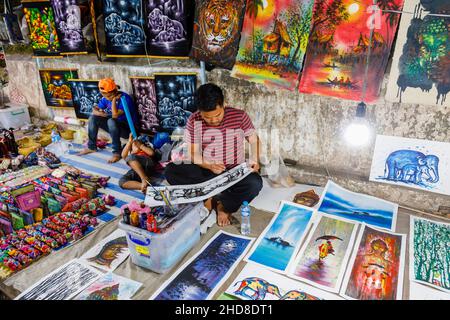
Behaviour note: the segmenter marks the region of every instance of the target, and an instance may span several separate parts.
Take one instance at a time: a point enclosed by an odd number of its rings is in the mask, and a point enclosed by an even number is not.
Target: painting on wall
[[[341,294],[348,299],[367,300],[402,300],[405,255],[406,235],[392,233],[376,229],[363,225],[356,242],[356,246],[349,264],[342,289]]]
[[[361,223],[365,223],[370,225],[395,231],[397,217],[398,205],[378,198],[363,194],[349,191],[329,180],[319,202],[319,207],[318,211],[356,221]]]
[[[295,260],[290,265],[288,271],[288,276],[300,280],[327,291],[338,293],[342,283],[346,266],[348,262],[355,238],[357,228],[357,224],[349,220],[335,217],[328,215],[320,214],[313,227],[307,239],[300,250]]]
[[[155,293],[150,299],[155,300],[210,300],[216,292],[238,264],[252,243],[254,239],[225,232],[220,231],[212,238],[200,249],[198,253],[181,266]]]
[[[181,57],[188,57],[192,40],[193,21],[194,11],[194,1],[186,0],[144,0],[146,13],[147,29],[147,48],[150,56]]]
[[[73,96],[73,100],[76,116],[79,119],[89,119],[93,109],[94,105],[98,104],[102,96],[98,87],[99,80],[83,80],[79,79],[75,80],[69,80]]]
[[[190,56],[197,60],[204,61],[215,66],[231,70],[235,62],[239,47],[240,35],[245,14],[246,0],[196,0],[196,8],[194,23],[193,41]]]
[[[315,3],[309,43],[300,85],[300,92],[334,97],[351,100],[364,101],[371,104],[377,100],[387,64],[400,16],[397,12],[382,12],[380,19],[376,19],[378,11],[374,7],[372,0],[316,0]],[[387,0],[377,3],[381,10],[402,11],[403,0]],[[367,88],[364,95],[366,60],[370,48],[370,67],[367,73]]]
[[[18,16],[15,14],[12,14],[6,13],[2,15],[4,20],[9,37],[10,41],[14,43],[20,42],[24,40],[20,27],[18,19]]]
[[[78,71],[75,69],[63,69],[59,70],[55,69],[40,69],[39,72],[44,95],[46,102],[47,106],[58,108],[72,108],[73,106],[72,93],[69,81],[69,79],[78,79]]]
[[[155,133],[160,125],[159,122],[157,108],[157,103],[155,87],[155,81],[153,77],[131,77],[130,80],[131,80],[134,99],[137,107],[140,122],[139,123],[139,131],[145,133]]]
[[[405,0],[404,10],[415,14],[403,14],[400,25],[387,88],[386,97],[387,101],[429,105],[439,105],[450,106],[450,100],[446,99],[450,89],[450,82],[449,78],[450,70],[450,2],[446,0]]]
[[[126,259],[127,259],[130,253],[127,245],[126,234],[123,230],[118,229],[101,241],[80,257],[80,261],[107,272],[112,272]]]
[[[51,0],[51,3],[55,16],[56,27],[61,46],[61,53],[87,53],[85,42],[82,31],[81,19],[81,10],[79,6],[79,0]]]
[[[306,233],[310,226],[310,223],[314,210],[310,208],[282,200],[277,214],[262,233],[245,259],[246,261],[261,265],[269,269],[279,272],[285,272],[290,262],[294,257]]]
[[[239,50],[233,70],[232,76],[255,82],[290,90],[294,90],[297,86],[300,71],[308,42],[314,1],[310,0],[295,1],[291,0],[262,1],[260,6],[257,1],[249,1],[246,8],[246,13],[243,25]]]
[[[158,109],[158,114],[161,128],[171,132],[177,127],[185,127],[188,118],[196,110],[194,102],[194,96],[197,84],[197,77],[195,73],[155,73],[155,85]]]
[[[125,1],[117,0],[103,0],[103,10],[107,51],[107,55],[116,57],[125,56],[146,56],[146,51],[145,34],[144,30],[145,26],[142,4],[142,0],[129,0]]]
[[[129,279],[125,278],[109,272],[92,284],[81,293],[77,296],[75,300],[130,300],[132,297],[139,289],[143,284]]]
[[[248,263],[242,270],[225,292],[229,295],[245,300],[257,301],[264,300],[303,300],[307,301],[314,300],[338,300],[343,299],[338,296],[318,289],[306,284],[296,281],[254,264]]]
[[[59,39],[56,28],[54,13],[49,1],[40,2],[28,1],[22,1],[23,9],[28,27],[30,40],[35,56],[60,56],[61,45]]]
[[[450,195],[450,143],[443,142],[378,135],[376,141],[372,163],[370,179],[372,181],[413,188],[448,195]]]
[[[92,283],[99,279],[102,273],[91,267],[80,263],[77,259],[73,259],[55,270],[43,278],[38,281],[15,298],[15,300],[70,300]]]
[[[450,242],[450,224],[428,220],[422,218],[410,217],[410,236],[409,243],[410,247],[409,254],[410,259],[409,266],[409,277],[410,281],[415,281],[445,292],[450,293],[450,251],[448,247]]]

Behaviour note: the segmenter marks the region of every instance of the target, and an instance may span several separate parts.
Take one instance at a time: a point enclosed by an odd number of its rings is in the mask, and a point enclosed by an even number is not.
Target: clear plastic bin
[[[30,116],[28,110],[28,105],[25,105],[13,103],[6,103],[6,108],[0,110],[0,127],[8,129],[11,128],[18,129],[23,126],[31,123]]]
[[[119,228],[125,231],[127,235],[127,241],[130,252],[132,262],[137,265],[158,273],[165,273],[184,257],[200,240],[200,213],[203,203],[201,202],[194,204],[190,204],[183,207],[177,216],[177,220],[163,233],[154,233],[126,224],[121,221],[119,223]]]

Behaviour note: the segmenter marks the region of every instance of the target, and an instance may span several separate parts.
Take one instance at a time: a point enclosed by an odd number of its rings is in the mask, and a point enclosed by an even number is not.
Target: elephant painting
[[[281,299],[281,295],[277,286],[273,285],[266,281],[260,278],[256,277],[250,277],[242,280],[239,287],[234,293],[242,296],[252,300],[264,300],[266,293],[268,293],[276,296]],[[236,285],[240,282],[238,282],[234,285]]]
[[[423,184],[423,178],[426,177],[426,181],[432,183],[437,183],[439,180],[439,157],[432,155],[426,155],[420,152],[412,150],[398,150],[390,154],[386,160],[385,167],[384,178],[388,180],[396,181],[411,182],[415,184]]]

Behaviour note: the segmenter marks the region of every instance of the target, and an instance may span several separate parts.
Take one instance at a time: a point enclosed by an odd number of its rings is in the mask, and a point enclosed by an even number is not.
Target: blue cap
[[[248,206],[250,204],[246,201],[244,201],[243,204],[244,206]]]

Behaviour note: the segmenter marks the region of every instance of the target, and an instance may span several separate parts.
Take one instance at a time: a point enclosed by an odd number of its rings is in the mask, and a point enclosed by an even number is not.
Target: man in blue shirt
[[[128,139],[130,133],[130,129],[126,117],[121,99],[122,95],[126,99],[128,107],[134,123],[136,123],[136,113],[132,99],[127,93],[120,91],[112,78],[101,79],[99,83],[99,88],[103,98],[99,101],[98,105],[94,106],[93,110],[88,123],[88,135],[89,137],[88,148],[80,152],[79,155],[89,154],[97,151],[97,138],[99,128],[102,128],[110,134],[112,141],[113,157],[107,162],[112,163],[120,161],[122,148],[120,138]]]

